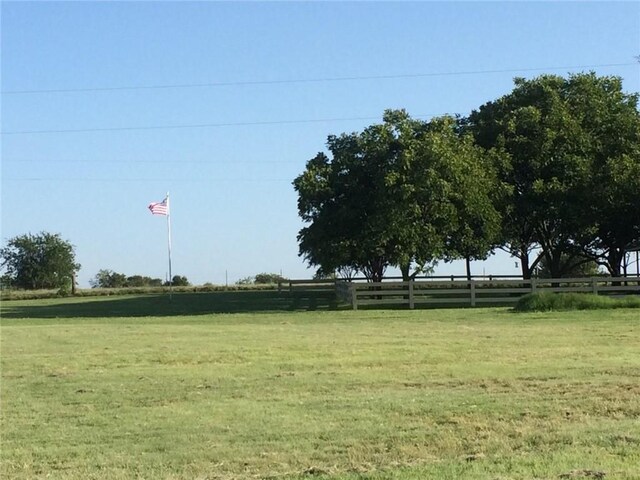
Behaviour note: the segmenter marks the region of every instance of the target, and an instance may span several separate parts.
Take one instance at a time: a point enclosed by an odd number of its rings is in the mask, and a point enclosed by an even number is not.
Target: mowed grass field
[[[140,296],[4,302],[2,306],[1,351],[1,479],[111,479],[543,479],[576,478],[640,479],[640,310],[517,314],[505,308],[432,310],[339,310],[321,299],[283,297],[274,292],[176,295],[170,304],[166,297]]]

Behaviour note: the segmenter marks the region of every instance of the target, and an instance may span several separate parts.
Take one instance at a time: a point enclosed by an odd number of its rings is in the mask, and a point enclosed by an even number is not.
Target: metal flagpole
[[[169,272],[169,285],[170,301],[172,298],[172,279],[171,256],[171,226],[170,219],[171,213],[169,196],[169,192],[167,192],[166,200],[167,206],[167,218],[168,240],[168,250]]]

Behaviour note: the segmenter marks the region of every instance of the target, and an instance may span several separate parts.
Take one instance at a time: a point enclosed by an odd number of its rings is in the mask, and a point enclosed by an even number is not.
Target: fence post
[[[410,309],[414,309],[414,281],[415,280],[411,279],[408,281],[409,293],[409,307]]]
[[[357,285],[353,282],[351,282],[349,286],[351,297],[351,301],[353,310],[357,310],[358,309],[357,300]]]
[[[531,278],[530,281],[530,287],[531,293],[535,293],[536,289],[536,280],[535,278]]]
[[[476,297],[475,284],[475,280],[470,280],[470,296],[471,306],[474,307],[475,307],[476,303]]]
[[[592,290],[593,294],[597,295],[598,294],[598,290],[597,279],[594,277],[592,277],[591,280],[592,286]]]

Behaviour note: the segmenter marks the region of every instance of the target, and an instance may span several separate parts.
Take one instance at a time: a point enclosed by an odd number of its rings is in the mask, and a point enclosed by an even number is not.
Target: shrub
[[[90,297],[113,296],[136,295],[146,294],[151,295],[166,295],[169,291],[167,287],[156,287],[147,286],[143,287],[101,288],[77,289],[75,294],[70,294],[79,297]],[[199,286],[182,286],[173,288],[173,294],[188,293],[226,292],[237,291],[276,291],[276,286],[269,284],[258,285],[254,284],[237,285],[216,285],[211,284]],[[48,299],[66,295],[65,293],[55,289],[48,290],[0,290],[0,301],[42,299]]]
[[[514,310],[520,312],[533,312],[556,311],[579,310],[605,309],[618,308],[640,308],[640,297],[632,296],[621,298],[615,298],[583,293],[564,293],[542,292],[536,292],[524,296],[516,303]]]
[[[61,286],[58,290],[57,295],[60,296],[65,297],[71,295],[73,290],[72,285],[73,279],[71,278],[65,278],[62,282]]]
[[[257,284],[275,284],[284,281],[288,280],[281,275],[273,273],[260,273],[255,276],[254,282]]]
[[[184,276],[174,275],[172,278],[171,285],[176,286],[190,286],[190,284],[186,276]],[[169,282],[165,282],[165,285],[169,285]]]
[[[121,288],[127,285],[127,279],[126,275],[119,273],[106,269],[100,269],[94,278],[89,281],[92,288]]]
[[[163,285],[162,279],[157,278],[153,278],[146,276],[138,275],[134,275],[126,278],[125,287],[158,287]]]

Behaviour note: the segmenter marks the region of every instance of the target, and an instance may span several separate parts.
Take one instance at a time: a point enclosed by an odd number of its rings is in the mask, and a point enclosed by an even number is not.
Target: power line
[[[2,178],[3,182],[110,182],[151,182],[174,183],[195,182],[218,183],[267,183],[292,182],[293,179],[262,179],[230,178],[226,179],[218,178],[181,178],[183,179],[168,178],[78,178],[69,177],[63,178],[40,177],[25,177],[21,178]]]
[[[67,159],[54,159],[3,159],[3,163],[25,164],[28,163],[81,163],[89,165],[132,164],[171,164],[175,165],[192,164],[199,164],[215,166],[216,165],[243,164],[255,164],[259,165],[264,164],[299,164],[299,161],[263,160],[227,160],[223,161],[193,160],[185,160],[181,159],[171,160],[141,160],[135,159],[123,160],[119,159],[113,160],[107,160]]]
[[[377,116],[339,118],[317,119],[289,120],[224,123],[197,124],[179,125],[137,126],[125,127],[113,127],[74,129],[36,130],[14,131],[0,132],[0,135],[52,134],[59,133],[78,133],[101,132],[117,132],[122,131],[145,130],[180,129],[205,128],[233,127],[238,126],[262,126],[277,125],[306,124],[343,121],[380,120],[380,115]],[[416,115],[412,118],[421,118],[445,115],[448,113],[436,114]],[[457,115],[454,113],[449,113],[448,115]]]
[[[65,93],[106,92],[163,89],[196,88],[204,88],[234,86],[272,85],[304,83],[339,82],[351,81],[401,79],[434,77],[445,76],[472,75],[542,71],[547,70],[565,70],[612,67],[637,66],[637,62],[621,63],[540,67],[481,70],[438,72],[403,74],[332,77],[304,79],[291,79],[221,82],[194,83],[129,86],[99,87],[55,89],[11,90],[7,90],[0,92],[5,95],[34,94]]]

